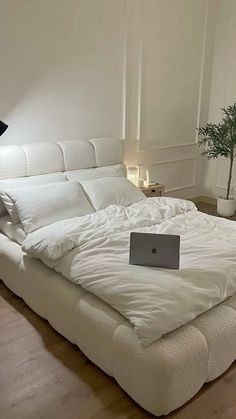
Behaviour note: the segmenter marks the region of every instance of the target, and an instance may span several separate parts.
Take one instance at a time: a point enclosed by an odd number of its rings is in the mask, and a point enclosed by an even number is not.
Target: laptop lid
[[[130,237],[130,257],[129,262],[130,264],[146,266],[170,268],[175,269],[179,269],[180,253],[180,236],[176,235],[160,234],[145,233],[141,233],[131,232]]]

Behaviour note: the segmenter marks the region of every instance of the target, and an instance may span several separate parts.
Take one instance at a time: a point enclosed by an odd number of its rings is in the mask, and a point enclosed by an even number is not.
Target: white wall
[[[221,0],[218,9],[216,25],[216,32],[214,54],[212,78],[211,89],[209,115],[209,121],[218,123],[222,117],[222,112],[219,108],[233,104],[236,100],[236,24],[236,0]],[[229,167],[229,161],[221,158],[214,161],[206,162],[202,193],[203,195],[214,196],[224,194],[226,189]],[[233,186],[236,187],[236,166],[233,175]]]
[[[172,195],[186,197],[200,196],[202,181],[202,164],[196,142],[196,126],[207,122],[215,27],[215,17],[218,4],[215,0],[204,1],[186,0],[147,0],[138,1],[128,1],[129,12],[128,53],[127,72],[128,78],[127,127],[126,134],[128,138],[138,140],[129,142],[127,146],[127,159],[131,164],[140,163],[141,174],[148,168],[153,179],[166,184],[168,192]]]
[[[9,129],[1,140],[5,143],[19,143],[41,141],[51,141],[109,135],[122,136],[123,82],[123,65],[125,0],[3,0],[1,4],[0,23],[0,40],[1,62],[0,90],[1,94],[0,107],[1,119],[9,122]]]
[[[1,4],[0,27],[1,70],[0,75],[0,118],[9,123],[9,129],[1,139],[2,144],[109,136],[126,137],[126,160],[129,165],[139,164],[142,175],[147,167],[153,179],[165,183],[170,194],[188,197],[199,195],[201,188],[202,163],[198,158],[195,127],[207,121],[215,20],[218,0],[69,0],[65,1],[51,0],[3,0]]]

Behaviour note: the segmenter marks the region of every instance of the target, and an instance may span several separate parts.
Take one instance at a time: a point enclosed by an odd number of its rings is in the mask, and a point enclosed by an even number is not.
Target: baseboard
[[[189,200],[196,204],[200,202],[200,196],[196,196],[198,197],[189,198]]]
[[[190,200],[195,203],[199,203],[200,202],[212,205],[216,205],[217,201],[217,199],[213,197],[205,196],[199,196],[195,197],[190,199]]]

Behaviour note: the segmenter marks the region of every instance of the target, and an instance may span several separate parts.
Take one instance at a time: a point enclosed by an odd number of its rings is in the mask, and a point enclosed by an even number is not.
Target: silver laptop
[[[159,234],[141,233],[131,232],[130,237],[130,256],[129,263],[135,265],[170,268],[175,269],[179,269],[180,253],[180,236],[177,235]]]

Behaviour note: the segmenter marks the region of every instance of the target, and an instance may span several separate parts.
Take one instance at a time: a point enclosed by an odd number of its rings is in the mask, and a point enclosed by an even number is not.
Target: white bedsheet
[[[23,244],[23,248],[28,254],[41,259],[71,281],[100,297],[118,311],[134,325],[142,346],[147,346],[165,334],[190,321],[235,293],[236,289],[236,227],[234,222],[213,217],[198,212],[191,202],[169,198],[149,198],[134,204],[127,208],[123,207],[113,206],[93,214],[56,223],[29,234]],[[130,231],[141,231],[158,233],[181,234],[181,251],[180,270],[174,270],[132,266],[128,264],[129,242]]]

